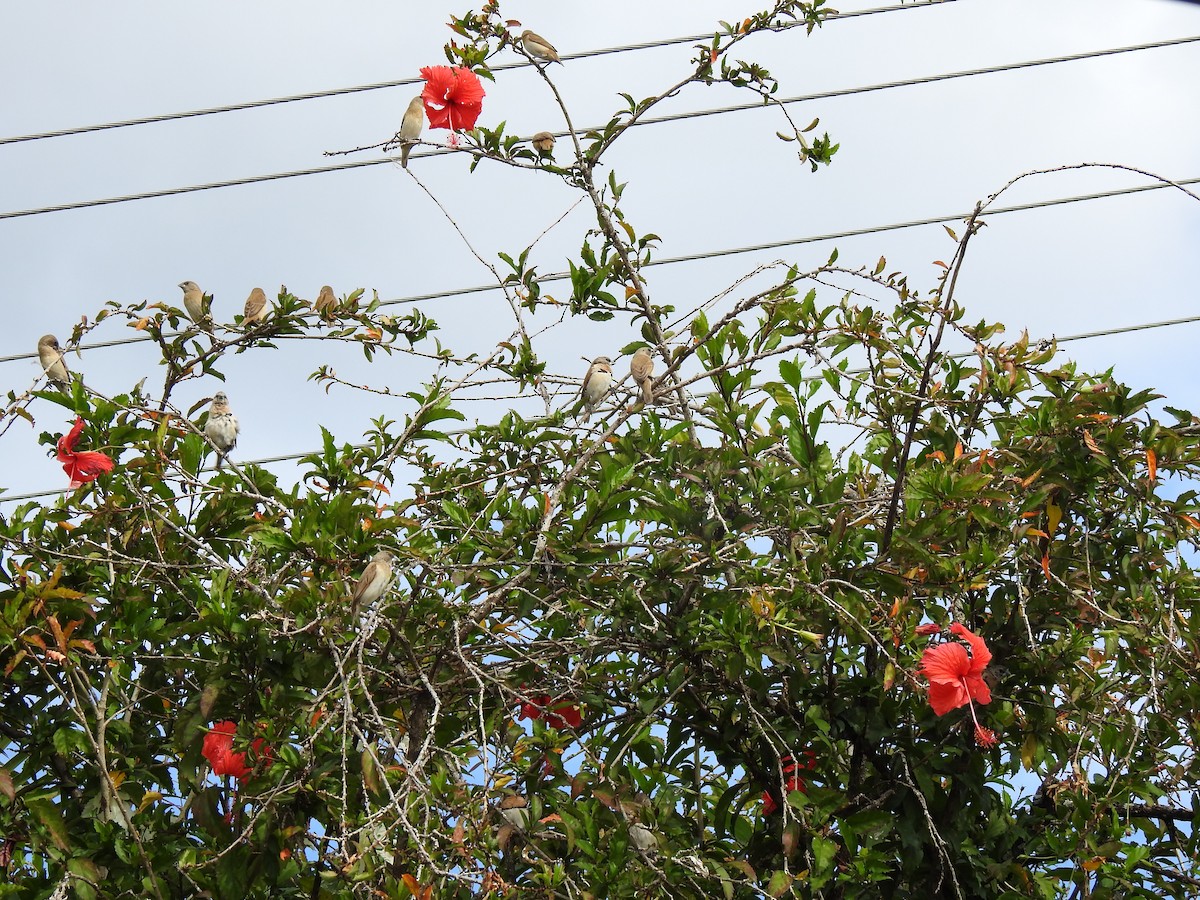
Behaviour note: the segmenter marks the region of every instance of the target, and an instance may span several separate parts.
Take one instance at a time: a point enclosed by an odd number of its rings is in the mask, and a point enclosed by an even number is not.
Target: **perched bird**
[[[218,451],[218,469],[227,454],[235,447],[239,431],[238,421],[230,408],[227,395],[223,392],[217,392],[211,401],[207,422],[204,430],[206,436]]]
[[[650,852],[656,849],[657,845],[657,838],[654,832],[644,825],[640,823],[634,823],[629,826],[629,833],[630,843],[637,849],[644,852]]]
[[[522,830],[527,827],[529,815],[528,802],[525,797],[518,794],[512,794],[505,797],[500,803],[498,808],[501,817],[509,824]]]
[[[607,393],[612,383],[612,369],[610,359],[606,356],[598,356],[591,364],[582,382],[581,391],[587,409],[582,418],[584,422],[588,421],[591,411]]]
[[[188,280],[178,285],[183,291],[183,300],[185,309],[188,315],[194,323],[198,324],[209,318],[210,312],[206,307],[204,293],[195,282]]]
[[[401,166],[406,168],[411,150],[421,133],[425,121],[424,104],[422,96],[418,95],[411,100],[404,114],[398,136],[401,142]]]
[[[338,301],[331,286],[325,285],[321,287],[317,298],[314,304],[314,309],[324,318],[332,318],[338,305]]]
[[[250,293],[245,304],[243,320],[243,326],[249,326],[264,320],[266,316],[267,299],[264,290],[256,286]]]
[[[653,404],[653,371],[654,365],[652,352],[644,346],[636,351],[631,359],[630,368],[631,375],[635,382],[641,387],[644,404]]]
[[[530,56],[551,63],[557,63],[562,64],[557,51],[553,45],[541,36],[529,30],[525,30],[519,37],[523,47]]]
[[[41,367],[50,380],[60,385],[70,384],[71,376],[63,360],[63,352],[56,337],[50,333],[41,337],[38,342],[38,354]]]
[[[555,141],[555,137],[549,132],[543,131],[533,135],[531,141],[533,148],[542,156],[548,156],[552,154]]]
[[[390,584],[393,575],[392,554],[388,551],[384,550],[375,554],[354,587],[351,597],[352,610],[355,612],[376,602],[384,593]]]

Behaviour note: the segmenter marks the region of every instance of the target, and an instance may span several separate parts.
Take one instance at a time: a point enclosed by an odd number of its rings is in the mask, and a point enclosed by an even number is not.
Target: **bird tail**
[[[407,168],[409,155],[411,152],[413,145],[409,143],[405,143],[401,149],[401,164],[403,168]]]
[[[641,381],[641,387],[644,405],[653,405],[653,381],[652,377],[648,376]]]

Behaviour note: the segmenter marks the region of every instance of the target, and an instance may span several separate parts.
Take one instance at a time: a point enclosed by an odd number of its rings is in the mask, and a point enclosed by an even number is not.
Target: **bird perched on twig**
[[[50,333],[41,337],[38,342],[38,353],[40,365],[50,381],[64,386],[70,383],[71,377],[63,359],[64,354],[56,337]]]
[[[217,467],[220,468],[224,458],[236,445],[240,424],[230,408],[227,395],[223,392],[217,392],[211,401],[208,417],[204,431],[205,435],[218,451]]]
[[[552,154],[555,143],[555,137],[549,131],[543,131],[535,134],[531,140],[531,144],[540,156],[548,156]]]
[[[250,293],[245,303],[243,321],[243,326],[248,327],[264,320],[266,316],[267,300],[265,293],[261,288],[255,286]]]
[[[587,422],[593,409],[603,398],[607,394],[612,382],[612,373],[611,360],[606,356],[599,356],[594,359],[586,373],[581,386],[581,394],[587,408],[582,418],[582,422]]]
[[[328,319],[334,317],[337,308],[339,304],[336,296],[331,286],[323,285],[320,290],[317,298],[314,302],[314,309],[324,318]]]
[[[421,134],[425,119],[424,104],[422,96],[418,95],[411,100],[404,114],[401,126],[397,136],[401,142],[401,165],[406,169],[410,152]]]
[[[183,290],[183,299],[185,310],[192,321],[197,324],[207,321],[211,315],[210,304],[206,302],[206,295],[194,281],[188,280],[177,285]]]
[[[354,613],[375,603],[384,593],[390,584],[393,574],[393,556],[388,550],[382,550],[375,554],[357,582],[351,595],[351,606]]]
[[[643,403],[648,405],[653,403],[653,372],[654,364],[652,351],[648,348],[642,347],[635,352],[631,359],[630,368],[631,376],[640,387],[642,392]]]
[[[536,59],[545,61],[549,63],[557,63],[562,64],[556,49],[549,41],[530,30],[524,30],[519,37],[523,47],[528,54]]]

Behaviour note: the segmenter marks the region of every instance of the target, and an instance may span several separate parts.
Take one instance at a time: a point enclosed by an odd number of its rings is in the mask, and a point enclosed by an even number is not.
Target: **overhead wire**
[[[172,113],[163,114],[15,136],[0,137],[0,145],[28,142],[213,115],[399,87],[421,83],[423,79],[419,77],[335,88]],[[659,48],[680,44],[712,39],[714,32],[703,33],[561,54],[562,60],[569,60],[603,56],[617,53]],[[880,14],[944,5],[956,0],[923,0],[916,2],[835,13],[827,17],[826,22],[850,19]],[[529,61],[523,60],[489,66],[492,72],[510,70],[529,66]],[[774,30],[780,31],[806,25],[806,22],[788,22]]]
[[[855,87],[813,93],[775,100],[778,104],[789,105],[816,100],[837,98],[880,91],[1024,69],[1182,45],[1200,41],[1200,34],[1152,42],[951,72]],[[207,183],[29,209],[0,212],[0,220],[40,215],[158,198],[362,168],[394,163],[390,156],[373,159],[349,162]],[[633,123],[631,127],[660,124],[714,115],[766,108],[761,100],[646,118]],[[412,158],[440,156],[464,151],[448,148],[413,153]],[[594,126],[579,133],[601,130],[602,126]]]
[[[1197,315],[1135,324],[1074,334],[1052,338],[1058,344],[1114,336],[1148,330],[1200,323],[1200,315]],[[281,462],[296,461],[320,452],[320,450],[311,450],[303,452],[277,455],[241,461],[238,466],[265,465]],[[67,490],[59,488],[18,494],[0,494],[0,504],[26,501],[63,494]],[[974,350],[960,353],[949,354],[950,358],[965,358],[975,355]],[[867,369],[849,369],[838,374],[846,375],[863,374]],[[471,428],[447,430],[446,435],[466,434]],[[369,444],[353,445],[355,449],[365,449]],[[818,380],[820,376],[813,376],[811,380]],[[202,471],[216,471],[215,467]]]
[[[692,262],[834,240],[865,236],[917,227],[963,221],[971,215],[970,211],[845,230],[729,248],[724,248],[653,259],[643,264],[643,268]],[[1159,182],[1070,196],[990,208],[981,215],[982,220],[994,216],[1108,198],[1189,185],[1200,184],[1200,176],[1165,183]],[[500,285],[492,283],[414,295],[382,301],[380,307],[410,304],[500,290]],[[152,336],[143,335],[84,344],[71,350],[83,351],[121,346],[155,340]],[[0,364],[37,358],[36,351],[0,356]],[[554,272],[536,276],[539,284],[569,279],[569,272]],[[164,336],[174,337],[177,333]]]

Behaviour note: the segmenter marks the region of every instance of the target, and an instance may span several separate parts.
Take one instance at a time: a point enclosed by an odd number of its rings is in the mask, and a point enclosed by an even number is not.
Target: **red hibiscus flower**
[[[973,701],[985,704],[991,701],[990,690],[981,676],[993,656],[984,641],[959,623],[951,625],[951,633],[964,639],[970,647],[970,651],[959,642],[945,642],[924,650],[920,668],[929,681],[929,700],[934,711],[939,716]]]
[[[529,701],[522,704],[518,717],[520,719],[536,719],[543,718],[549,727],[559,729],[569,726],[577,728],[582,724],[582,714],[578,705],[564,698],[552,700],[548,694],[531,695]],[[547,711],[547,707],[552,707],[551,711]]]
[[[420,74],[426,82],[422,95],[430,129],[469,130],[474,128],[477,119],[481,113],[484,90],[478,77],[469,69],[461,67],[439,66],[428,66],[420,69]]]
[[[57,444],[57,457],[70,479],[70,488],[74,489],[97,478],[101,474],[111,471],[114,467],[114,461],[103,453],[95,451],[84,451],[76,452],[74,448],[84,427],[84,419],[77,417],[75,424],[69,433],[60,438]]]
[[[246,764],[247,752],[234,752],[232,748],[237,726],[235,722],[227,720],[214,724],[203,740],[202,755],[207,759],[215,775],[231,775],[240,780],[251,774],[252,767]],[[262,738],[256,738],[251,744],[252,753],[264,760],[270,760],[273,753]]]
[[[806,794],[806,781],[797,773],[801,770],[811,770],[815,763],[815,754],[810,750],[805,752],[803,761],[795,762],[791,756],[786,756],[781,759],[782,768],[785,778],[782,794],[785,796],[792,791],[799,791]],[[768,790],[762,793],[763,816],[770,816],[778,810],[779,806]]]

